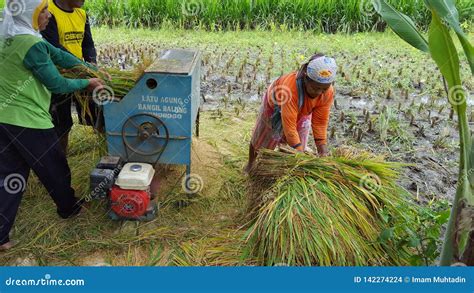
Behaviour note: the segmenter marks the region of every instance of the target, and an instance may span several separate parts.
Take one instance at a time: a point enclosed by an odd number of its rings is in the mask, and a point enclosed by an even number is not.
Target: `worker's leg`
[[[65,155],[59,146],[57,137],[54,129],[42,130],[19,128],[21,127],[10,127],[10,135],[16,137],[13,143],[20,154],[37,176],[46,189],[56,205],[58,214],[63,218],[68,218],[79,213],[81,206],[81,202],[75,197],[75,193],[71,186],[71,175],[67,160]]]
[[[71,107],[72,103],[70,97],[66,95],[53,95],[50,110],[50,112],[57,136],[59,139],[59,144],[64,153],[67,155],[68,151],[69,134],[73,125],[73,121],[71,111]]]
[[[14,223],[16,216],[26,185],[29,175],[30,169],[28,165],[13,145],[8,133],[8,125],[0,124],[0,250],[4,250],[10,247],[9,233]]]
[[[257,152],[251,142],[249,145],[249,159],[247,164],[244,170],[247,173],[249,173],[253,167],[254,164],[258,153]]]
[[[270,119],[265,113],[262,108],[257,119],[257,121],[252,137],[249,148],[249,160],[244,172],[248,173],[253,167],[259,150],[263,148],[266,149],[275,149],[281,141],[281,136],[275,134],[271,127]]]
[[[59,145],[61,149],[66,156],[68,155],[69,135],[69,131],[66,132],[62,132],[64,133],[60,136],[58,136],[59,138]]]
[[[298,121],[297,128],[302,145],[305,151],[306,150],[308,149],[308,143],[311,127],[311,115],[307,116],[304,116]]]

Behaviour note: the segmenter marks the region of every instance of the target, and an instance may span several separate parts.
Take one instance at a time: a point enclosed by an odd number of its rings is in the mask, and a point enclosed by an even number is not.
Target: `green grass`
[[[198,27],[213,30],[267,29],[277,29],[282,28],[304,30],[314,30],[322,32],[358,32],[378,30],[383,30],[385,26],[377,15],[374,15],[368,0],[315,0],[311,1],[303,0],[136,0],[124,1],[90,0],[86,3],[86,8],[96,23],[112,26],[123,25],[131,27],[158,27],[165,26],[179,28],[194,28]],[[425,8],[422,1],[408,0],[389,1],[407,14],[414,18],[415,22],[426,28],[429,23],[429,13]],[[470,0],[457,0],[461,13],[461,21],[472,21],[472,5]],[[363,13],[368,10],[360,7],[369,7],[369,13]]]

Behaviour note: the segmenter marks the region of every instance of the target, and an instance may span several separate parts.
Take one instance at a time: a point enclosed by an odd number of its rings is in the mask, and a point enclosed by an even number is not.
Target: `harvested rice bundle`
[[[402,223],[409,223],[414,211],[415,207],[409,203],[407,192],[395,183],[403,164],[387,162],[366,152],[359,152],[345,148],[334,152],[333,157],[319,158],[306,154],[292,154],[267,150],[261,151],[256,166],[251,172],[250,214],[254,216],[246,236],[247,254],[257,257],[263,265],[274,265],[278,264],[297,265],[343,266],[356,265],[403,265],[408,264],[409,255],[408,251],[398,251],[386,243],[379,241],[381,233],[387,228],[381,218],[381,211]]]
[[[105,81],[106,85],[104,89],[100,91],[92,93],[84,91],[75,92],[73,95],[76,100],[84,110],[83,115],[89,115],[90,119],[92,116],[90,110],[89,102],[93,100],[96,103],[102,105],[114,101],[119,101],[124,98],[127,93],[132,89],[143,74],[146,69],[153,61],[146,57],[143,62],[137,65],[133,71],[123,71],[116,69],[106,69],[107,73],[100,71],[96,71],[83,65],[79,65],[72,68],[62,71],[63,76],[67,78],[78,79],[100,78]],[[107,75],[108,73],[110,76],[110,80]]]
[[[80,78],[84,79],[95,78],[101,78],[106,82],[106,86],[107,86],[114,90],[115,98],[119,100],[125,96],[133,87],[138,79],[141,75],[134,71],[122,71],[115,69],[107,69],[108,74],[110,74],[111,80],[108,79],[105,73],[99,71],[95,71],[83,65],[79,65],[74,67],[63,72],[63,75],[68,78]],[[91,93],[83,92],[78,92],[75,96],[91,95]]]

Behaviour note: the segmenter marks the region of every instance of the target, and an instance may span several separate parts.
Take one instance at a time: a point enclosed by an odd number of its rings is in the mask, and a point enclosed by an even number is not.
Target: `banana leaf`
[[[398,11],[385,1],[381,0],[373,0],[374,7],[376,10],[382,17],[397,35],[414,47],[424,52],[429,52],[429,48],[428,44],[426,40],[423,36],[418,30],[415,24],[410,17]]]

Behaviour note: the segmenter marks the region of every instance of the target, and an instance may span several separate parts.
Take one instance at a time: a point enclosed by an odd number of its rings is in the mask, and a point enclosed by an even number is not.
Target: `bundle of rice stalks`
[[[333,157],[319,158],[306,154],[295,154],[264,150],[260,153],[256,166],[251,172],[250,205],[250,213],[253,217],[246,238],[247,247],[246,254],[259,258],[261,265],[293,265],[318,266],[383,265],[406,265],[410,256],[409,251],[400,251],[389,241],[381,241],[403,236],[404,227],[415,213],[415,206],[409,203],[407,192],[395,183],[403,164],[386,162],[380,157],[346,148],[335,150]],[[393,220],[387,222],[387,217]]]
[[[97,104],[102,105],[115,101],[120,101],[135,85],[138,80],[143,74],[146,68],[152,63],[152,59],[148,58],[144,58],[144,61],[136,66],[132,71],[126,71],[110,68],[105,71],[96,71],[84,65],[79,65],[66,70],[61,70],[64,77],[72,79],[85,79],[98,78],[102,79],[105,83],[104,89],[93,93],[85,91],[74,92],[73,96],[83,109],[83,120],[87,114],[91,118],[93,117],[90,108],[90,104],[94,102]]]

